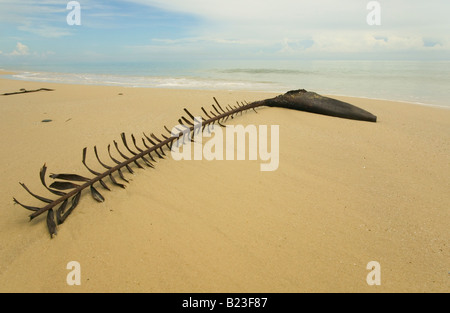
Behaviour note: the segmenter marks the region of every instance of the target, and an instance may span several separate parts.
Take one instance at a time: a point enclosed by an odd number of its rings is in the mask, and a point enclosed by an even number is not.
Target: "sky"
[[[376,13],[368,0],[172,0],[79,0],[81,25],[68,25],[66,16],[73,11],[67,8],[68,0],[0,0],[0,68],[9,68],[17,64],[48,64],[70,62],[123,62],[207,60],[281,60],[301,59],[362,60],[380,59],[385,60],[448,60],[450,55],[450,0],[386,0],[374,1],[380,5],[380,25],[368,25],[368,15]]]

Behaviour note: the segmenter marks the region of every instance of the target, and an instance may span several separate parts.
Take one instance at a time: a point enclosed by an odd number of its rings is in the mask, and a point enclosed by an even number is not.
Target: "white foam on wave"
[[[211,78],[177,77],[151,76],[127,76],[115,75],[93,74],[78,74],[64,73],[42,72],[23,72],[13,75],[13,79],[26,80],[57,83],[78,84],[118,86],[126,87],[147,88],[206,89],[254,90],[266,90],[271,83],[257,83],[249,81],[232,81],[223,79]]]
[[[377,97],[377,91],[370,90],[363,88],[354,87],[358,92],[352,93],[349,89],[340,85],[330,85],[327,76],[321,80],[313,82],[307,81],[304,77],[300,77],[285,79],[266,78],[266,81],[260,81],[263,79],[258,75],[251,77],[224,77],[220,75],[218,77],[206,71],[200,72],[199,76],[180,75],[174,76],[147,76],[85,73],[79,74],[71,73],[16,71],[10,78],[22,80],[70,84],[117,86],[135,88],[191,89],[204,90],[227,90],[231,91],[242,90],[246,91],[284,93],[289,90],[304,88],[308,90],[313,90],[322,94],[338,95],[383,100],[388,100],[437,107],[450,108],[446,101],[441,99],[442,97],[437,96],[435,91],[431,96],[429,91],[424,94],[420,93],[416,94],[395,89],[387,92]]]

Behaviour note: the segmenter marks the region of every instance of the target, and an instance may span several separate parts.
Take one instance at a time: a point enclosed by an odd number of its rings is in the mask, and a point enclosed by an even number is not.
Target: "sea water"
[[[240,90],[278,92],[282,93],[294,89],[304,89],[327,95],[341,95],[401,101],[446,107],[450,107],[449,95],[450,87],[450,61],[333,61],[329,60],[275,61],[243,61],[229,60],[231,61],[187,62],[107,63],[97,63],[27,66],[11,69],[17,73],[9,78],[21,80],[75,84],[106,85],[142,88],[169,88],[215,90]]]

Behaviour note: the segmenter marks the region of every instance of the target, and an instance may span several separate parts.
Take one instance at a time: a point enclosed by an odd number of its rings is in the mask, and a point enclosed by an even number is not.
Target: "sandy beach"
[[[30,223],[28,217],[30,212],[13,203],[13,196],[26,205],[40,205],[18,183],[23,182],[35,193],[52,198],[40,183],[39,171],[45,162],[50,173],[73,173],[90,176],[81,161],[83,148],[88,147],[88,163],[99,170],[92,149],[97,146],[104,160],[107,146],[120,139],[120,134],[162,133],[164,126],[176,126],[184,108],[200,115],[202,106],[209,107],[215,97],[222,103],[250,102],[273,97],[274,93],[132,88],[56,84],[0,79],[0,94],[27,89],[49,88],[54,90],[0,97],[2,182],[0,194],[0,292],[378,292],[450,292],[450,230],[450,110],[397,102],[335,96],[378,115],[378,123],[368,123],[275,108],[262,108],[230,120],[227,124],[279,125],[280,135],[279,169],[272,172],[260,172],[260,161],[176,161],[170,158],[158,162],[155,169],[135,169],[135,175],[125,174],[130,181],[125,190],[111,185],[112,192],[101,190],[107,201],[98,204],[86,191],[76,210],[58,230],[58,235],[51,240],[45,224],[45,214]],[[66,281],[69,271],[66,267],[71,260],[81,264],[81,286],[69,286]],[[373,260],[381,265],[381,286],[369,286],[365,280],[370,271],[366,267]]]

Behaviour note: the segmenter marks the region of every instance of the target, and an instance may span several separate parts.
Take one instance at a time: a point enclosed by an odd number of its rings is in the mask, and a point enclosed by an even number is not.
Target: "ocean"
[[[391,100],[446,107],[450,108],[449,94],[450,88],[450,61],[299,61],[247,61],[166,62],[131,63],[97,63],[50,65],[25,65],[12,68],[0,65],[16,72],[8,78],[23,80],[76,84],[108,85],[141,88],[171,88],[213,90],[243,90],[277,92],[281,93],[295,89],[304,89],[327,95],[339,95]]]

